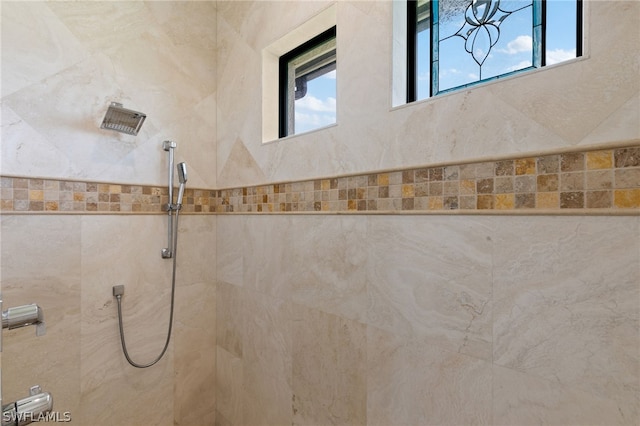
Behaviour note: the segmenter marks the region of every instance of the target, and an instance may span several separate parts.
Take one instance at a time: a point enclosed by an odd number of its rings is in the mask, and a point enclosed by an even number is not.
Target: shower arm
[[[172,141],[163,141],[163,149],[169,153],[168,188],[168,202],[165,207],[168,213],[168,243],[167,247],[163,248],[161,252],[162,258],[168,259],[173,257],[172,249],[173,245],[173,212],[178,208],[173,202],[173,192],[174,170],[174,150],[178,145]]]

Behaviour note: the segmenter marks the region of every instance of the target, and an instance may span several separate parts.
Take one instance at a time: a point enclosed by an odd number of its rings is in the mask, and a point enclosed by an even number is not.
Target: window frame
[[[418,99],[417,77],[417,70],[418,54],[417,50],[418,24],[418,0],[407,0],[406,20],[406,103],[409,103],[429,98],[468,87],[546,66],[546,40],[547,0],[532,0],[534,18],[533,29],[535,35],[537,25],[540,29],[538,33],[540,50],[537,54],[532,53],[532,66],[491,77],[482,79],[442,90],[438,90],[438,70],[434,70],[434,64],[435,44],[439,42],[439,35],[437,31],[437,7],[440,0],[429,0],[430,14],[429,19],[431,31],[430,39],[429,82],[429,96]],[[576,0],[576,58],[583,56],[583,17],[584,9],[583,0]],[[434,13],[436,17],[436,23],[434,26]]]
[[[283,138],[297,134],[295,131],[289,132],[291,120],[295,123],[295,111],[291,108],[295,100],[290,98],[290,90],[293,83],[289,81],[289,63],[300,56],[319,47],[330,40],[335,39],[337,45],[337,26],[335,25],[279,57],[278,74],[278,137]],[[335,49],[335,57],[334,62],[337,70],[337,46]]]

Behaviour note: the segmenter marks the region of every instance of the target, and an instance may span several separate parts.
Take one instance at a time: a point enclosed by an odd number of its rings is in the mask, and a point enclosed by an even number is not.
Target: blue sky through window
[[[336,123],[336,71],[334,70],[307,82],[307,92],[305,96],[295,101],[295,133],[298,134]]]
[[[485,79],[527,68],[532,66],[532,12],[531,1],[512,0],[501,2],[501,9],[512,11],[499,26],[499,38],[486,57],[480,52],[477,57],[485,58],[481,68],[471,55],[465,51],[465,39],[458,36],[451,37],[440,43],[439,84],[440,91],[476,82],[481,78]],[[576,57],[576,0],[547,0],[547,29],[546,64],[550,65]],[[417,99],[428,98],[431,77],[430,56],[431,30],[427,29],[419,32],[417,42]],[[439,32],[441,40],[456,33],[465,23],[464,9],[468,3],[456,13],[447,15],[447,19],[441,19]],[[478,49],[487,47],[486,44],[478,43]]]
[[[505,10],[513,11],[500,26],[500,35],[498,41],[491,49],[482,67],[482,78],[484,79],[527,68],[532,66],[532,6],[526,7],[530,0],[511,0],[502,2]],[[304,97],[295,101],[295,134],[302,133],[336,123],[336,71],[334,70],[308,82],[307,93]],[[547,31],[546,64],[550,65],[571,59],[576,57],[576,0],[547,0]],[[465,40],[457,35],[442,43],[440,50],[440,91],[475,82],[480,78],[480,68],[471,55],[465,51]],[[417,43],[417,99],[429,98],[429,86],[431,77],[430,64],[430,30],[426,29],[418,34]],[[462,12],[454,15],[452,19],[440,21],[440,38],[456,33],[464,25],[464,7]]]

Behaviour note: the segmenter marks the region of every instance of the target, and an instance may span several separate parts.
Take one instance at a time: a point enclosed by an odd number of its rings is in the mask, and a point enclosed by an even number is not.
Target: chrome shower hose
[[[124,355],[129,364],[137,368],[147,368],[153,366],[163,357],[167,350],[169,345],[172,332],[172,328],[174,311],[174,306],[176,281],[177,237],[179,210],[177,208],[175,217],[173,233],[172,277],[171,282],[171,293],[170,314],[169,323],[165,345],[160,354],[152,361],[146,364],[138,363],[132,360],[127,350],[125,339],[122,315],[121,299],[122,295],[120,294],[116,295],[118,311],[119,329],[121,343]]]

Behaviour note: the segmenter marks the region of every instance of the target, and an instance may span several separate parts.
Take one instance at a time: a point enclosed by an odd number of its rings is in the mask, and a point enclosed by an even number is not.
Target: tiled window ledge
[[[281,213],[368,214],[640,214],[640,145],[616,148],[579,151],[469,163],[408,169],[395,171],[225,189],[186,189],[182,213],[191,214],[276,214]],[[76,213],[80,214],[163,213],[168,199],[167,189],[163,187],[84,182],[14,177],[1,177],[0,211],[4,214],[19,213]]]

